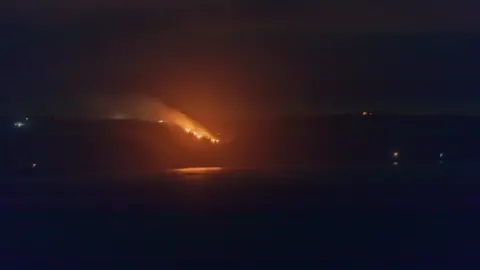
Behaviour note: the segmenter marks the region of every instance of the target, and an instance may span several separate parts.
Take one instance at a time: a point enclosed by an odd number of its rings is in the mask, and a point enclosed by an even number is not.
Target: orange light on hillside
[[[186,115],[178,111],[171,109],[163,108],[162,119],[157,122],[162,123],[170,123],[180,127],[183,131],[199,140],[203,139],[207,139],[212,143],[217,143],[220,141],[216,137],[203,126],[199,123],[193,120]]]

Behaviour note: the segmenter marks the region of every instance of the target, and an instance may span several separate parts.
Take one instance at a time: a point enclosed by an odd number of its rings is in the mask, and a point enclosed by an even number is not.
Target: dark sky
[[[157,98],[198,118],[213,121],[258,115],[305,113],[313,114],[371,109],[378,109],[409,113],[430,112],[480,113],[480,98],[478,74],[480,38],[477,34],[480,26],[480,1],[417,0],[387,1],[225,0],[196,1],[192,0],[153,1],[100,1],[20,0],[2,3],[0,25],[0,72],[3,110],[12,113],[29,113],[36,110],[70,113],[88,110],[84,103],[97,96]]]

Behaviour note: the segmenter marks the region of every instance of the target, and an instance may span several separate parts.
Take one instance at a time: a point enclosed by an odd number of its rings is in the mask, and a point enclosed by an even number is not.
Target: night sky
[[[53,113],[60,114],[96,113],[89,107],[92,100],[114,98],[134,101],[138,98],[159,100],[207,122],[272,115],[311,114],[381,110],[404,113],[457,113],[480,114],[480,84],[478,80],[480,37],[477,33],[480,23],[480,3],[476,1],[418,0],[366,1],[246,0],[191,1],[186,0],[158,1],[157,5],[148,1],[47,1],[21,0],[2,4],[0,24],[0,69],[2,113],[15,114]]]

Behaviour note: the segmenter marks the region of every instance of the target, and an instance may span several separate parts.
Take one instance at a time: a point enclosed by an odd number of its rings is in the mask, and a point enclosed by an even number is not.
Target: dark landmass
[[[475,214],[480,206],[478,181],[480,174],[475,154],[478,150],[476,118],[447,116],[438,117],[388,116],[367,117],[335,116],[320,118],[295,118],[264,122],[236,123],[231,141],[218,145],[194,140],[182,131],[155,123],[131,121],[47,121],[30,119],[28,125],[21,128],[13,128],[11,121],[5,121],[2,132],[2,178],[0,182],[0,213],[3,219],[0,234],[0,263],[4,268],[45,269],[135,269],[152,267],[233,268],[251,269],[268,267],[296,269],[324,267],[330,269],[381,269],[417,266],[439,266],[456,269],[477,263],[479,232]],[[255,168],[194,173],[176,172],[159,172],[171,166],[210,166],[214,165]],[[400,151],[399,166],[392,166],[392,151]],[[444,164],[439,164],[438,151],[445,151]],[[39,163],[33,170],[29,165],[32,159]],[[100,172],[115,173],[107,176]]]
[[[106,173],[125,174],[146,174],[172,168],[208,164],[215,151],[208,142],[195,140],[177,128],[151,122],[132,120],[35,120],[31,119],[22,127],[18,128],[14,127],[13,122],[5,123],[2,135],[2,150],[3,168],[20,170],[29,168],[33,162],[37,164],[35,171],[53,174],[71,173],[78,174],[102,174]]]
[[[164,124],[131,120],[52,120],[30,119],[22,128],[15,128],[12,121],[3,121],[1,133],[2,170],[27,170],[35,162],[36,170],[52,173],[68,172],[83,173],[153,173],[172,168],[207,166],[223,166],[237,168],[273,168],[364,165],[386,165],[396,161],[402,164],[434,164],[439,162],[441,153],[444,161],[459,162],[477,159],[480,148],[479,131],[480,119],[460,116],[402,116],[382,114],[368,116],[339,115],[324,117],[295,117],[253,122],[236,123],[231,129],[232,138],[219,145],[213,145],[206,141],[199,141],[184,133],[180,129]],[[393,159],[393,152],[399,152],[399,158]]]
[[[348,115],[338,115],[318,118],[294,117],[262,122],[242,124],[236,132],[237,140],[229,146],[235,149],[226,151],[236,153],[235,159],[246,163],[273,164],[280,166],[299,166],[307,164],[314,165],[371,165],[392,164],[392,155],[395,151],[400,153],[398,161],[403,164],[428,163],[438,163],[439,153],[444,153],[444,159],[453,162],[458,162],[476,159],[480,144],[478,140],[480,119],[474,117],[454,116],[404,116],[389,114],[374,115],[365,117]]]

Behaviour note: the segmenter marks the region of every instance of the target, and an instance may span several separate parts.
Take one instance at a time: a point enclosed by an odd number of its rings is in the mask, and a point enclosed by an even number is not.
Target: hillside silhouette
[[[402,116],[385,114],[368,116],[342,115],[319,117],[295,117],[233,123],[230,131],[232,139],[217,145],[194,138],[177,127],[153,122],[130,120],[59,120],[31,119],[21,128],[15,127],[12,120],[3,120],[1,132],[1,167],[3,171],[32,171],[50,173],[151,173],[173,168],[205,166],[248,167],[287,167],[353,165],[391,165],[394,160],[402,164],[437,164],[441,160],[452,162],[463,162],[477,159],[480,147],[478,126],[480,119],[460,116]],[[398,159],[391,156],[395,152],[399,153]]]

